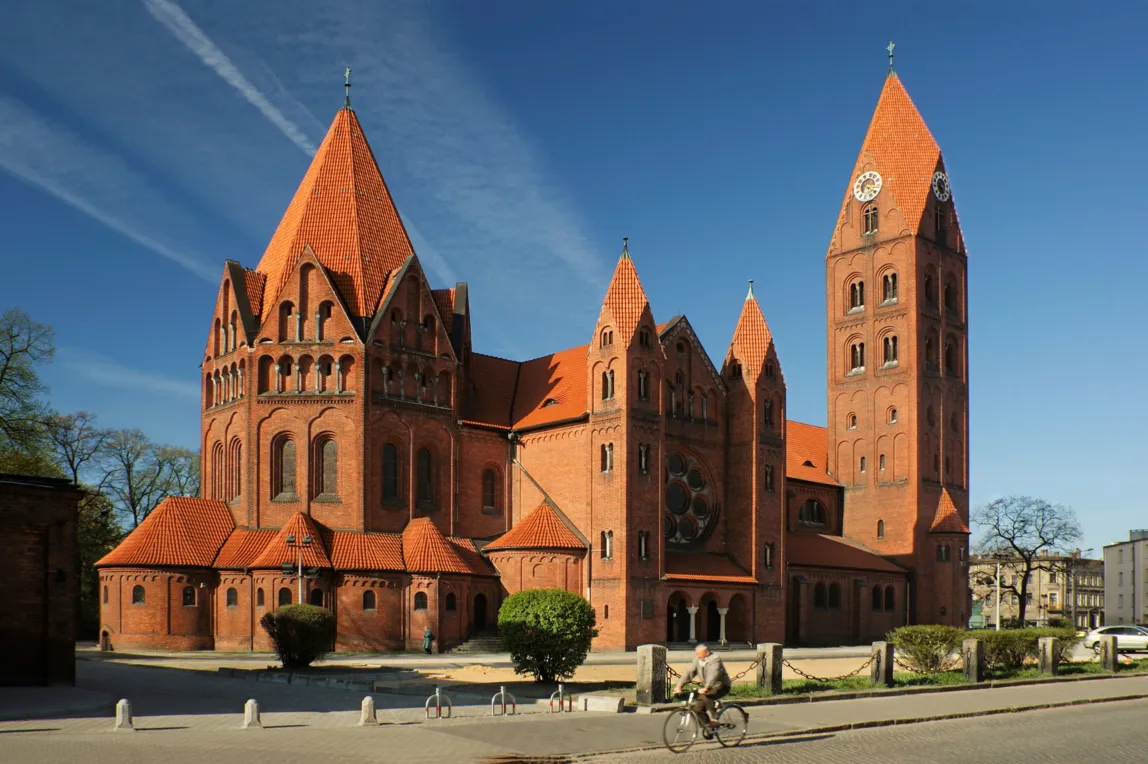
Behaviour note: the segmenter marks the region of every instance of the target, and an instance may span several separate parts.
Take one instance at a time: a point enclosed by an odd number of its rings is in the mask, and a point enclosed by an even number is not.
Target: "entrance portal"
[[[487,601],[484,594],[480,593],[475,595],[474,600],[474,629],[476,633],[485,631],[487,627]]]

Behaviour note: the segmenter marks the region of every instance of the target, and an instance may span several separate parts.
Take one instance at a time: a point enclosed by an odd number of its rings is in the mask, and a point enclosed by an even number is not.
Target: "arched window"
[[[959,376],[958,349],[957,341],[952,337],[947,337],[944,351],[945,355],[945,372],[950,375]]]
[[[194,587],[189,585],[182,588],[182,605],[185,607],[194,607],[196,604],[196,595]]]
[[[290,335],[296,325],[294,307],[291,302],[284,302],[279,306],[278,339],[280,343],[290,341]]]
[[[649,557],[649,549],[648,545],[649,535],[649,531],[639,531],[638,536],[638,551],[640,560],[647,560]]]
[[[606,559],[612,559],[613,555],[613,543],[614,535],[612,531],[606,531]]]
[[[322,590],[318,588],[313,588],[310,593],[309,600],[309,604],[315,606],[322,607],[324,603],[324,594]]]
[[[850,311],[863,309],[865,303],[864,294],[864,281],[855,281],[850,286]]]
[[[943,242],[947,235],[947,217],[946,212],[943,206],[939,204],[934,208],[934,223],[937,240]]]
[[[883,276],[883,302],[887,303],[896,302],[898,299],[898,286],[896,273],[888,273]]]
[[[924,292],[926,303],[932,306],[937,306],[936,283],[936,278],[932,272],[927,272],[925,276],[924,285]]]
[[[730,379],[740,379],[742,376],[742,367],[740,363],[735,361],[730,364]]]
[[[281,434],[272,441],[272,496],[277,499],[286,500],[296,498],[296,446],[290,436]]]
[[[603,619],[608,621],[609,617],[609,607],[608,605],[604,605],[603,610]]]
[[[277,603],[280,607],[292,604],[292,597],[291,590],[285,586],[279,589],[277,597]]]
[[[604,348],[612,345],[612,331],[608,329],[602,331],[601,335],[601,339],[600,346]]]
[[[883,587],[879,586],[874,586],[872,590],[872,601],[871,603],[873,611],[881,611],[883,607]]]
[[[878,520],[877,524],[877,528],[876,535],[877,539],[884,539],[885,533],[885,525],[884,520]]]
[[[925,344],[925,359],[927,367],[934,370],[938,368],[938,354],[937,341],[934,335],[931,334],[926,337]]]
[[[943,291],[943,301],[944,305],[947,310],[955,313],[959,313],[959,301],[957,297],[957,288],[950,281],[946,281]]]
[[[884,472],[886,469],[886,454],[879,454],[879,471]]]
[[[399,468],[398,449],[393,443],[386,443],[383,449],[383,500],[398,500],[399,494]]]
[[[137,585],[133,587],[132,594],[132,605],[142,605],[146,604],[146,596],[144,587],[141,585]]]
[[[878,229],[878,218],[879,220],[878,208],[876,204],[868,204],[863,208],[864,228],[864,235],[871,235],[876,233]]]
[[[265,607],[265,596],[263,587],[256,590],[256,606],[260,608]]]
[[[327,435],[318,437],[314,450],[315,470],[314,496],[329,499],[335,499],[338,495],[338,463],[337,444],[333,437]]]
[[[600,544],[599,548],[600,552],[600,559],[607,559],[607,554],[606,531],[600,531]]]
[[[804,524],[818,526],[825,526],[827,523],[827,514],[823,505],[817,499],[807,499],[801,506],[799,512],[799,521]]]
[[[457,611],[457,601],[455,593],[447,593],[445,600],[445,607],[446,611]]]
[[[649,444],[639,444],[638,451],[638,466],[640,474],[649,474]]]
[[[102,600],[103,604],[108,604],[109,600],[109,589],[107,585],[104,585],[102,592]]]
[[[428,599],[426,593],[419,591],[414,596],[414,610],[419,611],[424,611],[428,609]]]
[[[772,429],[774,425],[773,403],[770,399],[763,402],[763,424],[768,429]]]
[[[602,444],[600,450],[601,472],[606,473],[611,472],[613,467],[613,444]]]
[[[651,334],[649,330],[645,328],[642,328],[639,333],[639,344],[643,347],[651,347]]]
[[[773,555],[774,547],[772,543],[766,543],[764,546],[764,567],[771,570],[773,567]]]
[[[430,450],[424,447],[419,450],[416,457],[417,487],[417,500],[422,503],[427,504],[433,503],[434,498],[433,461]]]
[[[893,611],[895,608],[895,589],[891,586],[887,586],[885,589],[884,600],[885,598],[884,609],[887,611]]]
[[[865,367],[865,347],[863,342],[852,343],[850,350],[850,370],[853,372],[863,371]]]
[[[483,472],[482,481],[482,505],[484,509],[495,509],[496,505],[496,476],[493,470],[488,469]]]
[[[950,560],[951,552],[950,547],[946,544],[941,544],[937,546],[937,562],[949,562]]]
[[[898,363],[898,337],[895,335],[887,335],[884,339],[884,365],[893,365]]]
[[[898,410],[895,408],[890,408],[888,415],[888,423],[892,424],[898,422]]]
[[[238,606],[238,594],[237,589],[233,587],[229,587],[226,592],[226,606],[229,608],[234,608]]]
[[[365,611],[372,611],[376,609],[376,596],[374,590],[366,589],[362,596],[362,609]]]
[[[764,465],[764,486],[766,491],[771,492],[774,490],[774,478],[773,465]]]
[[[866,457],[861,455],[859,463],[860,472],[865,474],[867,464]]]
[[[609,400],[614,398],[614,370],[602,372],[601,396],[603,400]]]
[[[231,442],[229,446],[228,465],[228,488],[226,498],[231,501],[238,499],[241,493],[242,477],[242,445],[239,439],[235,438]]]
[[[858,425],[858,417],[854,414],[850,414],[848,418],[848,429],[853,430],[857,429]]]
[[[828,587],[828,609],[840,609],[840,588],[838,584],[834,583]]]
[[[649,400],[649,376],[647,371],[639,371],[637,375],[638,389],[638,396],[639,400],[645,401]]]
[[[814,609],[825,609],[827,605],[826,588],[824,583],[818,582],[814,588]]]

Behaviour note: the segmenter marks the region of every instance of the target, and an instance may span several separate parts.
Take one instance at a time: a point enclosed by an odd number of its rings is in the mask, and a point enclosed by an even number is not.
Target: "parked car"
[[[1100,637],[1114,635],[1117,639],[1117,649],[1121,651],[1148,651],[1148,629],[1134,625],[1122,625],[1118,626],[1107,626],[1098,628],[1089,632],[1084,639],[1083,646],[1095,650],[1098,646]]]

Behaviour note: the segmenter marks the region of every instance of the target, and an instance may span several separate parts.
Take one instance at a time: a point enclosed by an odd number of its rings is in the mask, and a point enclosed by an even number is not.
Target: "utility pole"
[[[297,572],[297,586],[298,604],[304,604],[303,595],[303,581],[304,577],[302,564],[303,554],[303,549],[311,544],[313,540],[311,536],[303,536],[301,542],[297,543],[295,535],[288,535],[286,539],[287,547],[297,549],[298,553]]]

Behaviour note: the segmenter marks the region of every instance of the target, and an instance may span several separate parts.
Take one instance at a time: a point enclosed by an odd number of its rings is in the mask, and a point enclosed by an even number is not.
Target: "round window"
[[[672,453],[666,457],[665,511],[665,535],[668,547],[693,547],[704,541],[712,532],[716,524],[718,509],[713,490],[707,481],[705,467],[698,459],[684,453]]]
[[[696,491],[701,490],[705,485],[704,479],[700,471],[696,469],[694,469],[689,472],[687,479],[690,488]]]
[[[692,517],[687,515],[680,518],[678,526],[679,535],[683,541],[688,542],[696,539],[700,530],[698,522]]]
[[[700,518],[704,518],[708,516],[709,512],[709,508],[705,498],[701,496],[695,496],[692,503],[693,514]]]
[[[686,460],[681,454],[674,454],[669,457],[668,464],[669,471],[672,475],[679,476],[683,475],[686,470]]]
[[[665,535],[667,539],[673,539],[677,534],[678,530],[676,518],[672,514],[666,513],[664,517]]]
[[[668,509],[676,515],[681,515],[689,508],[690,500],[687,490],[680,482],[673,482],[668,486],[666,494]]]

